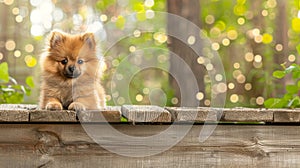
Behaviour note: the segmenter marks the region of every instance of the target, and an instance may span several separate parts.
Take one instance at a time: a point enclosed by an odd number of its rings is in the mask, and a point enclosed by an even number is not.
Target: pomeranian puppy
[[[80,35],[72,35],[58,31],[52,31],[49,37],[47,51],[42,56],[40,62],[42,74],[39,106],[41,109],[54,110],[60,110],[65,109],[78,111],[98,109],[105,106],[105,93],[103,88],[100,83],[101,72],[100,67],[101,62],[96,55],[96,44],[93,33],[87,33]]]

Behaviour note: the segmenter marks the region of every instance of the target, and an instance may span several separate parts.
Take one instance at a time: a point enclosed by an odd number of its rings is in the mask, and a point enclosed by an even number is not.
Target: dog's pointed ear
[[[94,34],[92,33],[86,33],[82,35],[82,39],[87,46],[91,49],[95,49],[96,45],[95,38],[94,39]]]
[[[65,39],[65,35],[61,32],[57,31],[52,31],[50,35],[50,48],[55,48],[63,43]]]

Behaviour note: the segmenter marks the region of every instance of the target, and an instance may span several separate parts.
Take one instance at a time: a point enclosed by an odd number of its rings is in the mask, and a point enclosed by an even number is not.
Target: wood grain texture
[[[196,123],[225,121],[226,122],[257,122],[280,123],[300,123],[300,109],[274,109],[252,108],[227,108],[219,109],[221,108],[198,107],[193,108],[189,107],[168,107],[164,108],[156,106],[144,105],[137,105],[111,106],[99,110],[85,111],[76,116],[76,112],[67,110],[57,111],[37,110],[37,105],[17,104],[0,104],[0,122],[79,122],[77,118],[81,119],[81,122],[120,122],[122,116],[126,117],[130,123],[140,122],[157,123],[166,123],[174,121],[179,122],[196,122]]]
[[[28,111],[20,110],[1,110],[0,113],[0,122],[28,122],[29,120],[29,113]]]
[[[231,109],[223,109],[223,120],[221,121],[233,121],[240,122],[238,121],[245,122],[250,122],[254,121],[261,122],[272,122],[273,120],[273,111],[271,110],[262,109],[250,108],[233,108]]]
[[[37,110],[34,110],[30,112],[30,122],[77,122],[76,116],[76,112],[74,111],[65,110],[57,111],[38,110]]]
[[[0,104],[0,121],[3,122],[28,122],[29,120],[29,116],[30,110],[33,110],[37,108],[37,106],[35,105],[16,104]]]
[[[122,114],[121,111],[121,107],[119,106],[106,106],[108,107],[98,110],[85,111],[77,113],[78,117],[81,123],[82,122],[119,122],[121,121]]]
[[[298,122],[296,123],[300,122],[300,110],[298,109],[269,109],[273,111],[274,115],[274,122],[289,122],[293,123]]]
[[[129,122],[134,122],[132,123],[139,122],[171,122],[171,115],[168,111],[161,107],[155,106],[139,105],[141,106],[135,105],[123,105],[121,108],[121,109],[123,116],[127,118]]]
[[[203,127],[202,125],[194,125],[187,135],[177,144],[171,148],[163,152],[153,156],[143,157],[129,157],[117,155],[106,150],[100,146],[87,136],[80,124],[25,124],[2,124],[0,127],[0,167],[39,167],[60,168],[79,167],[83,168],[98,167],[108,168],[113,167],[130,168],[151,167],[204,167],[218,167],[222,168],[241,167],[257,168],[266,167],[298,167],[300,164],[300,126],[266,126],[260,125],[256,126],[236,125],[219,125],[205,142],[201,143],[198,139],[199,133]],[[147,136],[157,134],[163,130],[167,129],[168,125],[113,125],[117,130],[136,136]],[[130,152],[139,147],[138,143],[134,146],[129,146],[125,143],[117,144],[113,143],[113,138],[108,134],[104,136],[108,145],[114,146],[118,148],[126,149]],[[148,146],[148,150],[153,150],[161,146]],[[168,137],[174,137],[177,132],[170,132]],[[98,124],[99,129],[104,129],[103,125]],[[161,139],[161,141],[168,141],[168,139]]]
[[[0,104],[0,111],[3,110],[36,110],[38,106],[34,104]]]
[[[211,109],[207,108],[203,108],[199,107],[200,108],[181,107],[166,107],[167,110],[171,112],[172,116],[172,121],[184,121],[182,122],[189,121],[199,122],[212,121],[216,121],[217,119],[217,113]]]

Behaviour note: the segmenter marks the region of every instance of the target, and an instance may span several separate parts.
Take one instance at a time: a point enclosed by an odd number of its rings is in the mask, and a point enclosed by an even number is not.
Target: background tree
[[[205,93],[204,84],[204,75],[206,71],[204,67],[200,66],[197,60],[199,56],[188,46],[186,42],[183,42],[176,38],[168,35],[169,41],[168,46],[170,50],[170,54],[175,56],[170,56],[170,74],[178,74],[177,80],[184,81],[184,84],[179,88],[178,84],[174,78],[174,77],[170,75],[170,82],[175,91],[175,95],[179,102],[178,104],[181,104],[181,97],[190,97],[195,98],[196,96],[194,92],[191,88],[194,88],[191,81],[187,80],[188,76],[187,70],[184,69],[177,60],[172,58],[178,56],[184,60],[186,64],[190,67],[193,73],[196,78],[199,90],[198,92]],[[199,0],[168,0],[167,5],[168,13],[174,14],[182,17],[190,21],[196,25],[200,28],[200,7]],[[168,34],[184,34],[188,37],[187,33],[200,35],[199,30],[191,28],[186,25],[182,24],[176,20],[175,20],[170,17],[168,20]],[[195,36],[195,41],[200,41],[199,36]],[[204,105],[203,101],[200,101],[200,105],[203,106]],[[198,47],[201,53],[202,46]],[[200,99],[204,101],[204,97]]]

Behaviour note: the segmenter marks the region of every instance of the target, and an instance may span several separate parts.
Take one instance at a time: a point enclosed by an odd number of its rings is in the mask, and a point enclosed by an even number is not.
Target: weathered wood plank
[[[192,108],[190,107],[166,107],[165,109],[157,106],[149,106],[125,105],[121,107],[117,106],[115,107],[110,106],[104,109],[81,112],[82,115],[77,116],[81,121],[88,122],[119,122],[122,115],[128,118],[128,122],[169,122],[173,121],[184,122],[206,122],[204,121],[214,122],[218,120],[228,122],[258,122],[279,123],[283,123],[287,122],[292,123],[300,123],[300,109],[266,109],[244,108],[227,108],[221,109],[205,107]],[[45,122],[76,122],[76,112],[66,110],[60,111],[37,110],[37,105],[17,104],[0,104],[0,122]]]
[[[30,122],[77,122],[76,116],[76,112],[74,111],[65,110],[57,111],[39,110],[34,110],[30,112]]]
[[[217,114],[219,114],[212,109],[208,108],[204,108],[198,107],[200,108],[182,107],[166,107],[166,108],[172,115],[172,121],[179,121],[187,122],[191,121],[198,122],[212,121],[217,121]]]
[[[264,109],[248,108],[236,108],[226,109],[227,108],[223,109],[223,120],[221,121],[226,121],[245,122],[253,122],[251,121],[258,122],[272,122],[273,120],[273,111]]]
[[[33,104],[0,104],[0,111],[3,110],[35,110],[37,109],[37,105]]]
[[[28,110],[36,109],[37,106],[35,105],[16,104],[0,104],[0,121],[3,122],[28,122],[29,120],[29,115],[30,111]]]
[[[269,110],[274,112],[274,122],[280,122],[278,123],[283,122],[300,122],[300,110],[298,109],[269,109]]]
[[[0,113],[0,122],[28,122],[29,120],[29,113],[28,111],[20,110],[1,110]]]
[[[143,157],[129,157],[117,155],[106,150],[94,142],[84,131],[80,124],[69,124],[65,125],[61,124],[2,124],[0,127],[0,167],[53,167],[57,168],[62,167],[66,168],[71,167],[130,167],[134,168],[139,167],[242,167],[298,167],[300,163],[300,126],[272,126],[220,125],[216,128],[213,133],[205,142],[201,143],[198,139],[199,133],[203,127],[202,125],[194,125],[187,135],[177,144],[168,150],[153,156]],[[128,135],[132,135],[140,137],[157,134],[169,127],[168,125],[114,125],[114,128]],[[107,144],[133,152],[138,147],[146,148],[137,143],[133,146],[128,146],[126,143],[116,144],[112,140],[115,139],[108,134],[105,136]],[[161,145],[148,146],[148,150],[153,150]],[[169,132],[171,138],[175,136],[176,132]],[[98,124],[99,129],[105,128],[102,124]],[[169,141],[167,139],[161,141]]]
[[[80,121],[81,122],[93,122],[120,122],[121,120],[122,115],[121,111],[121,107],[119,106],[106,106],[108,107],[98,110],[84,111],[77,114]]]
[[[157,106],[139,105],[141,106],[133,105],[123,105],[121,108],[122,114],[127,118],[129,122],[134,122],[132,123],[139,122],[171,122],[171,115],[168,111],[161,107]]]

